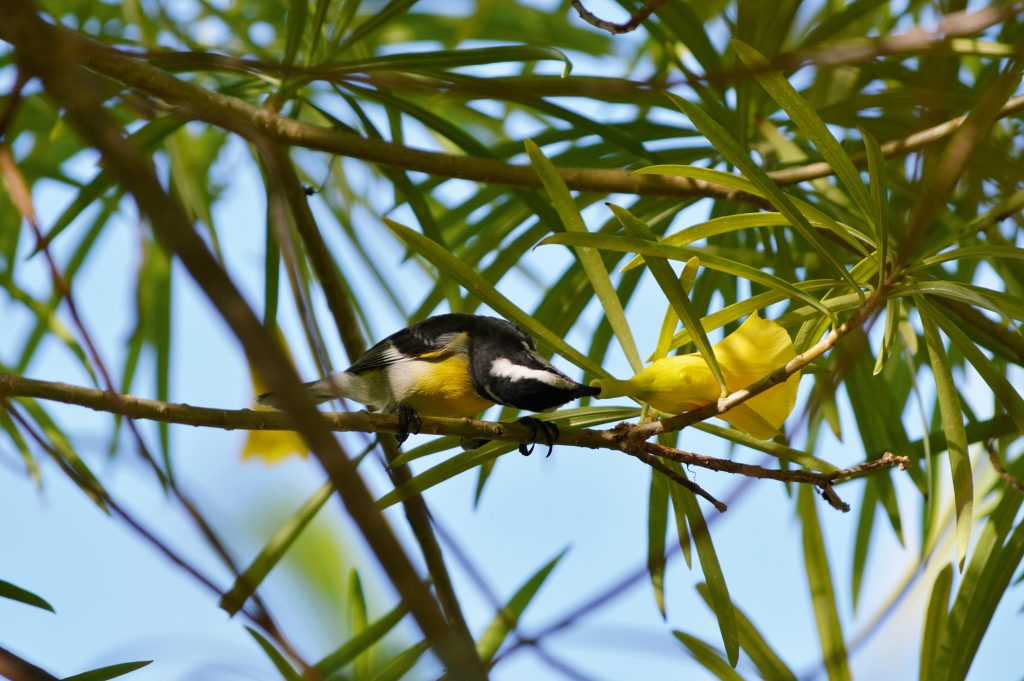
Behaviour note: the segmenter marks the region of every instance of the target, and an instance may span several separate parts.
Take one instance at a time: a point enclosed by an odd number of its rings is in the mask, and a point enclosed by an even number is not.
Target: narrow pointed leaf
[[[694,636],[675,630],[673,634],[688,650],[695,660],[717,678],[723,681],[743,681],[743,677],[731,667],[729,663],[722,657],[721,653],[712,646]]]
[[[647,565],[657,607],[663,619],[667,617],[664,594],[666,536],[668,523],[668,503],[669,499],[668,482],[664,475],[652,469],[652,474],[649,495],[648,520],[648,546]]]
[[[420,658],[430,648],[429,643],[422,641],[411,646],[397,655],[373,676],[369,681],[398,681],[406,676]]]
[[[566,359],[598,377],[607,377],[607,373],[584,355],[570,346],[558,335],[554,333],[503,295],[477,272],[454,256],[446,249],[417,232],[388,218],[384,218],[385,224],[413,250],[435,265],[441,272],[451,277],[471,293],[506,318],[518,324],[538,341],[553,349]]]
[[[47,601],[33,593],[4,580],[0,580],[0,598],[4,598],[16,601],[55,613],[54,609]]]
[[[700,324],[700,318],[694,309],[688,295],[681,285],[672,269],[663,259],[654,257],[644,257],[648,267],[679,318],[690,332],[701,355],[719,384],[722,395],[729,393],[724,376],[715,356],[706,332]],[[623,226],[634,238],[644,241],[656,242],[656,238],[647,225],[627,210],[609,203],[609,207]]]
[[[805,217],[797,210],[789,199],[760,167],[755,164],[724,127],[698,106],[682,98],[668,94],[671,101],[680,109],[722,154],[731,163],[741,170],[746,178],[758,189],[759,193],[768,198],[779,212],[783,214],[797,230],[814,248],[825,262],[829,263],[837,275],[846,281],[851,288],[860,290],[847,271],[835,258],[830,247],[821,240]]]
[[[280,651],[258,631],[246,625],[246,629],[271,661],[272,663],[285,681],[301,681],[302,677],[295,670]]]
[[[959,567],[962,572],[969,546],[973,514],[973,479],[966,434],[958,391],[954,382],[948,356],[939,335],[931,308],[924,300],[917,300],[931,367],[936,386],[936,395],[945,435],[956,508],[956,542]]]
[[[707,524],[694,495],[685,490],[680,499],[687,517],[692,539],[696,547],[701,566],[717,618],[724,645],[730,665],[736,667],[739,653],[739,636],[735,612],[722,569],[709,532]]]
[[[244,572],[238,578],[232,587],[222,598],[219,605],[232,616],[237,613],[287,551],[331,495],[334,487],[328,482],[311,496],[303,505],[274,535]]]
[[[646,263],[659,258],[677,260],[686,262],[695,257],[700,258],[700,264],[705,268],[744,278],[770,288],[785,292],[786,296],[801,300],[831,318],[835,313],[821,301],[804,291],[801,287],[762,270],[697,249],[666,244],[662,241],[655,241],[640,237],[592,233],[584,234],[563,233],[549,236],[542,240],[539,244],[587,245],[594,248],[627,253],[639,253]]]
[[[737,621],[740,645],[757,668],[761,678],[777,681],[796,681],[796,676],[785,664],[742,610],[734,607],[734,611]],[[714,604],[711,598],[710,592],[706,584],[702,583],[697,585],[697,590],[708,606],[714,609]]]
[[[948,613],[953,574],[952,566],[947,563],[938,574],[933,584],[930,598],[925,617],[921,642],[919,679],[924,681],[941,677],[937,666],[943,636],[945,632]]]
[[[641,371],[643,365],[617,292],[601,257],[597,252],[587,247],[576,247],[575,251],[611,326],[634,372]],[[555,167],[535,143],[527,139],[525,145],[529,157],[566,231],[578,233],[589,233],[578,210],[565,183]]]
[[[350,639],[315,665],[316,671],[325,677],[338,672],[355,659],[358,655],[367,650],[379,641],[386,635],[404,618],[408,611],[404,605],[400,604],[393,609],[370,624],[360,633]]]
[[[96,669],[71,676],[65,677],[63,681],[107,681],[125,675],[142,668],[152,663],[152,660],[145,660],[115,664]]]
[[[757,80],[773,99],[781,106],[804,135],[813,141],[822,157],[826,160],[866,218],[872,219],[875,213],[867,191],[861,181],[859,172],[815,110],[778,71],[767,70],[768,60],[754,48],[739,40],[733,39],[731,45],[741,59],[753,72]]]
[[[798,494],[798,511],[802,520],[804,559],[825,669],[830,681],[852,681],[848,663],[848,657],[837,607],[834,588],[823,536],[816,509],[813,489],[807,485],[801,485]]]
[[[515,628],[518,620],[563,556],[568,552],[567,548],[557,555],[527,580],[515,593],[506,604],[496,615],[480,638],[476,648],[482,660],[486,662],[491,660],[498,651],[511,630]]]

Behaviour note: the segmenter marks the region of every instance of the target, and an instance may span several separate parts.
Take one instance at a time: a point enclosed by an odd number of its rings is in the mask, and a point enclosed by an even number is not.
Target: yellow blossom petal
[[[647,403],[659,411],[676,414],[715,402],[719,397],[719,385],[699,352],[657,360],[628,380],[603,379],[592,382],[603,390],[598,398],[608,398],[626,395]],[[730,392],[742,389],[788,363],[796,355],[792,342],[786,330],[773,321],[763,319],[754,313],[737,330],[712,347]],[[754,397],[720,416],[735,427],[755,437],[766,439],[776,434],[794,407],[800,376],[799,371],[784,382]]]
[[[294,431],[285,431],[255,430],[249,432],[242,450],[241,455],[242,460],[256,459],[268,464],[276,464],[295,454],[304,457],[308,457],[308,448],[302,438]],[[268,388],[260,376],[250,366],[250,372],[255,396],[267,392]],[[271,407],[253,406],[254,410],[274,411]],[[279,331],[277,337],[286,353],[288,351]]]

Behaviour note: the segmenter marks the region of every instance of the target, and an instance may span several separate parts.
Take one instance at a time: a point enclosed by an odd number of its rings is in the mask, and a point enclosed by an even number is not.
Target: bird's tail
[[[308,394],[316,405],[324,402],[341,398],[350,398],[363,403],[361,385],[355,385],[360,382],[358,376],[346,372],[342,372],[304,384]],[[284,406],[279,395],[273,392],[269,392],[258,396],[256,400],[257,405],[280,409]]]

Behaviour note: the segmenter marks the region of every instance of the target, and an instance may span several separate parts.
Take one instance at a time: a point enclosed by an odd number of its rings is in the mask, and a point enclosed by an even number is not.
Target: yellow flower
[[[243,460],[256,459],[266,464],[276,464],[294,455],[308,457],[308,448],[297,432],[290,430],[279,431],[263,430],[253,430],[248,432],[241,454]],[[254,394],[258,395],[266,392],[268,388],[259,375],[250,367],[250,373],[254,389]],[[275,336],[287,353],[287,349],[279,330]],[[275,411],[271,408],[255,405],[252,409],[260,411]]]
[[[720,396],[720,385],[699,353],[660,358],[628,380],[604,379],[595,380],[591,383],[601,388],[600,399],[629,396],[646,403],[661,412],[677,414],[715,402]],[[730,392],[744,388],[786,364],[795,357],[794,345],[787,332],[775,322],[763,319],[755,312],[734,332],[712,347]],[[750,399],[718,417],[754,437],[766,439],[776,434],[794,407],[800,378],[799,371],[784,382]]]

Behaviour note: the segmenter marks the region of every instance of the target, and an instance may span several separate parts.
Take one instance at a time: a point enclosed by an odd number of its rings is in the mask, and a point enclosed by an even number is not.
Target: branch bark
[[[62,27],[43,24],[47,42],[57,41],[68,46],[73,61],[109,78],[186,110],[193,117],[249,138],[256,132],[285,145],[302,147],[436,176],[464,179],[481,183],[540,188],[539,180],[532,167],[504,163],[496,160],[423,151],[392,143],[367,139],[345,132],[312,125],[280,116],[272,111],[186,82],[147,62],[149,56],[127,54]],[[768,207],[764,199],[718,184],[668,176],[636,175],[620,169],[559,167],[558,171],[570,189],[604,194],[617,193],[651,196],[697,196],[736,201]],[[963,124],[965,117],[959,117],[899,140],[889,141],[881,146],[886,159],[907,154],[950,136]],[[831,175],[835,172],[828,163],[820,162],[768,173],[776,183],[783,186]],[[1024,110],[1024,95],[1009,100],[998,114],[999,118]],[[11,26],[0,25],[0,38],[12,42]],[[854,162],[861,166],[866,162],[863,157],[855,157]]]
[[[169,403],[113,393],[63,383],[35,380],[0,372],[0,399],[19,396],[52,400],[130,417],[187,425],[234,430],[293,430],[298,427],[290,414],[278,411],[228,410]],[[771,469],[693,453],[643,441],[635,434],[656,423],[639,426],[623,423],[613,428],[602,430],[562,427],[555,442],[562,445],[591,449],[620,451],[650,463],[651,456],[709,469],[760,478],[814,485],[824,488],[889,468],[910,465],[907,457],[891,455],[850,468],[825,472]],[[532,428],[523,424],[423,416],[420,432],[428,434],[528,443],[533,436]],[[397,416],[361,412],[323,413],[322,417],[332,430],[343,432],[397,433],[400,429]],[[674,476],[669,477],[692,490],[691,482],[683,483]],[[719,507],[720,502],[707,495],[709,501]]]
[[[474,648],[465,646],[449,627],[437,603],[426,587],[355,469],[308,398],[293,367],[194,229],[181,206],[161,187],[151,160],[128,139],[125,129],[103,108],[94,79],[80,67],[83,44],[74,34],[43,22],[29,0],[8,0],[0,4],[0,35],[15,47],[14,56],[19,68],[41,79],[47,95],[65,109],[67,119],[87,143],[99,151],[106,166],[135,200],[164,249],[178,257],[238,338],[249,359],[271,389],[281,394],[297,427],[339,493],[343,503],[436,652],[454,678],[483,679],[488,677]]]

